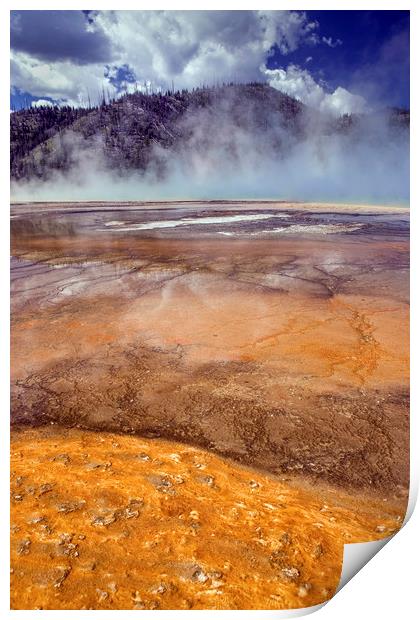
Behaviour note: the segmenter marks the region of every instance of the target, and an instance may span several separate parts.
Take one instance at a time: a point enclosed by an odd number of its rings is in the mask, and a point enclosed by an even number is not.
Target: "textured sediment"
[[[166,441],[92,432],[44,428],[12,435],[12,527],[11,554],[12,608],[19,609],[281,609],[315,605],[331,597],[338,585],[344,543],[376,539],[392,534],[400,525],[403,516],[397,507],[381,502],[367,502],[361,498],[349,503],[347,495],[324,489],[321,493],[292,485],[221,459],[210,452]]]
[[[167,450],[209,459],[210,478],[223,471],[224,481],[217,494],[220,505],[250,500],[235,477],[265,476],[269,503],[276,495],[290,492],[295,510],[315,518],[309,507],[321,502],[346,509],[333,515],[331,535],[347,531],[352,541],[379,538],[397,528],[404,512],[408,489],[408,226],[406,210],[299,205],[222,203],[146,205],[92,205],[20,205],[12,208],[12,449],[16,456],[14,475],[28,480],[29,488],[52,483],[59,493],[70,493],[70,479],[82,479],[90,489],[84,454],[94,452],[101,463],[113,462],[112,468],[97,467],[98,506],[66,512],[66,523],[82,528],[89,512],[98,509],[107,492],[108,476],[116,482],[113,512],[123,510],[139,466],[134,457],[140,443],[153,452],[153,460],[142,463],[142,475],[158,476],[158,452]],[[246,608],[253,600],[257,609],[313,605],[332,593],[339,578],[342,538],[337,537],[329,569],[315,588],[304,515],[301,528],[288,552],[299,555],[303,577],[284,584],[271,574],[264,544],[264,558],[234,565],[249,576],[250,600],[235,580],[209,603],[202,591],[212,580],[178,586],[164,597],[149,594],[158,571],[137,595],[139,606]],[[132,607],[130,578],[118,585],[121,595],[98,586],[104,599],[95,600],[94,588],[84,601],[70,602],[72,591],[85,579],[74,565],[56,589],[39,590],[38,606],[54,607],[53,591],[60,607]],[[40,496],[34,491],[12,505],[13,521],[24,519],[26,508],[42,510],[47,521],[55,514],[52,491]],[[234,558],[236,545],[246,548],[253,535],[249,524],[239,510],[236,529],[225,540],[227,556]],[[51,463],[35,452],[37,443],[69,456],[67,464],[51,464],[51,481],[43,481],[42,463]],[[189,500],[196,511],[213,502],[214,487],[206,487],[198,507],[198,485],[189,472]],[[215,512],[208,513],[199,544],[205,547],[223,526]],[[212,565],[210,556],[195,561],[197,539],[185,563],[204,573],[223,570]],[[29,543],[27,553],[17,554],[16,563],[36,561],[54,539],[45,546]],[[274,513],[280,537],[295,523],[289,512]],[[27,569],[13,587],[15,606],[26,594]],[[121,517],[106,526],[124,536],[125,520]],[[164,528],[165,516],[152,501],[154,516]],[[252,493],[251,511],[263,510]],[[172,475],[187,475],[174,461]],[[61,521],[56,535],[70,532]],[[125,458],[112,444],[124,444]],[[306,489],[308,483],[317,489],[317,498]],[[172,555],[182,554],[182,546],[175,545]],[[164,501],[175,501],[169,491]],[[165,570],[176,581],[176,571]]]

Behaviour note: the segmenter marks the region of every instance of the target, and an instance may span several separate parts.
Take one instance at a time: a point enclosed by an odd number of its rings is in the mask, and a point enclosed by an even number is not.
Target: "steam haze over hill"
[[[12,196],[13,200],[252,198],[407,203],[409,198],[409,114],[407,108],[408,44],[408,12],[196,11],[13,11],[11,24],[12,68],[11,156]]]
[[[262,198],[361,201],[404,202],[408,200],[409,154],[408,150],[409,114],[402,111],[391,110],[368,114],[336,116],[314,110],[268,85],[256,84],[233,85],[154,95],[132,94],[92,109],[39,107],[11,114],[12,195],[15,200],[104,199]]]

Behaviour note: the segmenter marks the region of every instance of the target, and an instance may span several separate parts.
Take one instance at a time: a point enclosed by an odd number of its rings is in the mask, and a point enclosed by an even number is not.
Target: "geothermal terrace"
[[[408,209],[345,205],[213,201],[197,203],[64,203],[12,204],[12,606],[16,608],[73,609],[293,608],[317,604],[333,595],[340,576],[343,543],[379,539],[398,529],[404,516],[408,489]]]

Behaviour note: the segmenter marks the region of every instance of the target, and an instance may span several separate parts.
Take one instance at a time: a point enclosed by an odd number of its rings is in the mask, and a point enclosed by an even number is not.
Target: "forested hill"
[[[175,153],[195,149],[204,151],[217,141],[232,155],[243,145],[249,145],[252,135],[271,152],[283,152],[294,142],[303,139],[313,131],[329,134],[348,132],[356,127],[359,119],[349,116],[327,120],[298,101],[264,84],[252,83],[242,85],[230,84],[217,87],[153,94],[132,93],[91,108],[49,107],[37,107],[11,113],[11,177],[17,180],[34,178],[47,179],[55,171],[66,172],[73,166],[81,151],[86,149],[100,156],[104,166],[122,173],[133,170],[145,171],[152,165],[159,174],[159,167],[164,160],[162,153]],[[398,129],[408,127],[410,113],[394,109],[389,115],[388,124]],[[243,135],[248,139],[241,142]]]

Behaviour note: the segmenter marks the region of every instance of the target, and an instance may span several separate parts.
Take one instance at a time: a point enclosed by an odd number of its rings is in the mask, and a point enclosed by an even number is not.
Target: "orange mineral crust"
[[[12,494],[11,499],[11,607],[15,609],[282,609],[316,605],[332,596],[340,578],[343,544],[378,539],[396,532],[404,514],[398,504],[324,488],[319,492],[289,480],[279,480],[187,445],[155,439],[47,427],[43,429],[13,431],[11,447]]]
[[[12,356],[12,604],[13,608],[78,609],[279,609],[312,606],[332,596],[340,578],[343,543],[379,539],[398,529],[404,516],[409,486],[409,268],[408,210],[401,208],[265,202],[212,202],[23,204],[12,206]]]

